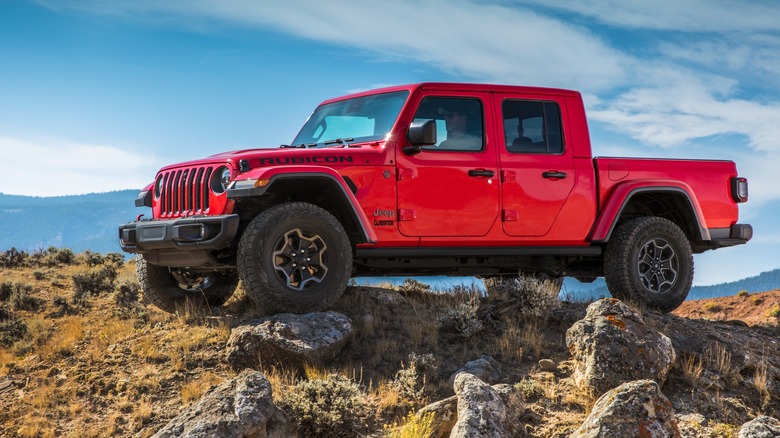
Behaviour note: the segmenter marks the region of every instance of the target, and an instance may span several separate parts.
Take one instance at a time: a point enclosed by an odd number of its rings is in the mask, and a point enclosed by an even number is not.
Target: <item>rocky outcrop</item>
[[[676,355],[670,339],[663,334],[646,326],[641,316],[616,299],[602,299],[588,306],[585,318],[575,323],[566,333],[566,342],[572,356],[580,363],[584,383],[597,397],[625,382],[643,379],[653,380],[662,385],[674,363]]]
[[[658,384],[651,380],[640,380],[623,384],[601,396],[596,402],[590,414],[580,428],[573,433],[569,438],[593,438],[638,437],[659,438],[680,436],[674,410],[672,404],[662,393]]]
[[[285,313],[258,319],[242,325],[233,330],[227,344],[227,361],[233,369],[257,368],[261,365],[276,364],[299,364],[308,363],[324,365],[334,358],[350,340],[352,335],[352,325],[349,318],[337,312],[330,311],[300,315]]]
[[[507,422],[507,407],[497,391],[489,385],[470,373],[459,373],[456,378],[454,384],[457,400],[457,409],[458,419],[450,434],[450,438],[483,437],[491,437],[500,438],[509,436],[509,426]]]
[[[502,373],[502,369],[501,364],[492,357],[488,355],[482,355],[477,359],[470,361],[465,364],[449,377],[449,383],[453,385],[458,374],[463,373],[468,373],[473,375],[485,382],[489,384],[495,384],[501,379]]]
[[[459,394],[431,404],[419,410],[416,415],[419,419],[428,414],[432,415],[432,431],[431,438],[484,436],[480,434],[499,431],[502,436],[525,436],[524,430],[519,420],[525,409],[520,391],[512,385],[504,384],[495,385],[491,387],[474,376],[467,373],[463,373],[456,388]],[[482,400],[488,400],[487,405]]]
[[[272,386],[261,372],[246,370],[238,376],[210,390],[197,402],[182,412],[154,435],[155,438],[170,438],[175,437],[202,438],[220,437],[224,438],[253,437],[260,438],[267,437],[267,424],[276,412],[272,399]]]
[[[775,438],[780,437],[780,421],[774,418],[766,416],[760,416],[744,424],[740,430],[738,437],[741,438]]]

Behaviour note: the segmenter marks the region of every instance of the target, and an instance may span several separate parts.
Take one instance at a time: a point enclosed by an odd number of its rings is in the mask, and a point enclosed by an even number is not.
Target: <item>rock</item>
[[[267,364],[298,364],[309,363],[321,365],[326,364],[338,354],[351,338],[353,330],[350,319],[339,313],[330,311],[326,312],[297,315],[287,313],[274,315],[249,322],[234,329],[227,343],[227,362],[237,371],[246,368],[255,368]]]
[[[553,360],[549,359],[542,359],[538,361],[538,363],[542,371],[551,372],[553,372],[557,370],[557,366],[555,362]]]
[[[209,390],[198,402],[187,408],[154,435],[155,438],[184,437],[192,438],[201,437],[205,438],[218,436],[223,438],[238,437],[253,437],[262,438],[267,437],[266,425],[277,409],[273,406],[271,385],[261,372],[246,370],[237,377]]]
[[[780,437],[780,420],[766,416],[760,416],[744,424],[739,432],[738,438],[775,438]]]
[[[521,391],[513,385],[505,384],[499,384],[492,387],[502,400],[506,408],[506,421],[508,436],[517,437],[522,437],[526,435],[525,430],[521,422],[520,417],[525,413],[525,407],[523,403],[523,396]]]
[[[449,377],[449,383],[454,384],[456,376],[460,373],[468,373],[475,376],[484,382],[490,384],[494,384],[498,382],[502,376],[502,369],[501,364],[489,355],[483,355],[476,359],[465,364]]]
[[[585,318],[574,324],[566,333],[566,342],[570,352],[581,366],[585,385],[597,396],[625,382],[643,379],[650,379],[663,384],[674,363],[676,356],[671,340],[665,335],[646,326],[642,318],[620,301],[615,299],[602,299],[588,306]]]
[[[0,392],[2,392],[8,389],[12,389],[14,388],[13,384],[13,380],[7,377],[1,380],[0,381]]]
[[[501,438],[509,436],[507,424],[507,408],[500,396],[492,387],[475,376],[464,372],[457,374],[454,385],[457,399],[457,405],[458,419],[450,434],[450,438],[490,437]]]
[[[675,437],[680,436],[674,410],[670,401],[661,393],[659,385],[651,380],[639,380],[632,382],[625,383],[601,396],[596,402],[591,412],[579,429],[577,429],[569,438],[647,437],[652,438]]]
[[[451,431],[458,420],[457,413],[457,397],[453,396],[446,399],[435,402],[422,408],[415,414],[418,419],[423,417],[423,415],[432,414],[432,427],[433,433],[429,438],[441,438],[449,436]]]

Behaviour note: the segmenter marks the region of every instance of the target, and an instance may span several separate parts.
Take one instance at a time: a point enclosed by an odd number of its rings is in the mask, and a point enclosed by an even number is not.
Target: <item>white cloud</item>
[[[38,140],[34,141],[0,137],[0,193],[35,196],[50,196],[79,194],[136,188],[141,189],[152,180],[159,166],[157,160],[146,153],[136,153],[112,146],[81,144],[58,140]]]
[[[520,0],[516,3],[538,5],[576,13],[620,28],[637,28],[657,30],[668,30],[684,32],[780,31],[780,9],[774,0],[753,0],[749,2],[738,0],[656,0],[651,2],[642,0],[603,0],[587,2],[581,2],[566,0]]]

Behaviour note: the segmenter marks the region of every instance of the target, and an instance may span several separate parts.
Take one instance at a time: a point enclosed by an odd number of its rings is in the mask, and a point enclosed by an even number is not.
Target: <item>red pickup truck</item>
[[[274,149],[240,150],[164,167],[139,195],[135,205],[151,207],[154,217],[123,224],[118,231],[122,250],[139,254],[137,272],[146,300],[171,313],[188,298],[219,306],[231,296],[240,280],[251,299],[269,311],[307,312],[327,308],[339,298],[351,277],[393,275],[477,275],[485,277],[528,274],[559,278],[567,275],[587,281],[603,275],[613,296],[639,300],[662,311],[672,311],[685,299],[692,283],[694,253],[745,243],[752,237],[752,226],[738,223],[738,204],[748,200],[747,179],[739,177],[733,161],[593,158],[583,102],[578,92],[560,89],[474,84],[424,83],[367,91],[325,101],[315,109],[291,144]]]

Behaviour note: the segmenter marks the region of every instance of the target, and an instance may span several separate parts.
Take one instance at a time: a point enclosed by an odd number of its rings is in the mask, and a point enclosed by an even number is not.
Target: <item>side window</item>
[[[438,142],[436,145],[423,147],[427,150],[470,151],[479,151],[483,149],[484,143],[484,135],[483,110],[481,101],[477,99],[465,98],[435,97],[426,97],[421,102],[415,114],[415,121],[432,119],[436,121]]]
[[[506,149],[512,153],[544,153],[555,154],[563,152],[563,145],[560,114],[560,110],[556,102],[543,101],[505,100],[502,104],[502,110]]]

